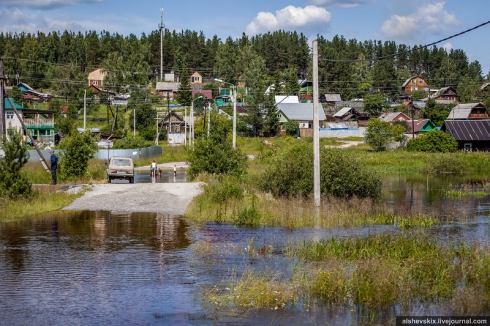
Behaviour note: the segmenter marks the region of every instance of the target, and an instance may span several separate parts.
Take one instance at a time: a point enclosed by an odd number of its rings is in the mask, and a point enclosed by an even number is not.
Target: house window
[[[423,79],[419,80],[419,84],[423,84],[423,80],[421,80]]]
[[[14,113],[12,112],[6,112],[6,116],[7,120],[9,120],[13,119]]]
[[[411,90],[414,91],[418,90],[417,86],[413,86],[412,85]]]
[[[472,151],[472,143],[464,143],[464,150],[468,151]]]
[[[416,79],[413,79],[412,82],[412,84],[416,84]]]
[[[98,85],[98,81],[96,80],[94,80],[93,83],[93,85],[97,86]]]
[[[445,96],[444,99],[447,100],[448,100],[448,96]]]

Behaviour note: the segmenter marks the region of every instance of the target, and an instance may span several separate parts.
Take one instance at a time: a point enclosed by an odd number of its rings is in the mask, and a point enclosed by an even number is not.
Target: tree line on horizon
[[[86,87],[86,75],[91,68],[101,67],[106,71],[108,84],[115,88],[122,88],[128,85],[140,87],[159,77],[160,67],[160,32],[156,30],[148,34],[122,36],[118,33],[88,31],[84,33],[71,31],[43,33],[0,33],[0,54],[4,59],[6,72],[12,85],[17,80],[23,81],[37,89],[45,89],[68,98]],[[389,98],[396,99],[400,92],[402,83],[412,76],[419,75],[426,79],[432,88],[451,86],[456,87],[463,103],[475,98],[482,83],[490,78],[484,75],[479,61],[471,61],[463,50],[457,49],[447,51],[443,48],[418,46],[412,47],[390,41],[360,41],[336,35],[331,40],[318,36],[320,93],[339,93],[343,99],[359,98],[374,92],[383,94]],[[215,77],[236,85],[239,80],[246,85],[251,94],[259,94],[272,84],[293,82],[291,80],[311,80],[312,59],[310,45],[306,36],[301,33],[280,30],[250,37],[244,34],[239,38],[222,40],[215,35],[209,39],[201,32],[187,30],[180,32],[165,29],[163,35],[163,72],[173,71],[179,76],[184,68],[190,72],[198,71],[206,78]],[[288,87],[286,91],[300,91],[297,87]]]

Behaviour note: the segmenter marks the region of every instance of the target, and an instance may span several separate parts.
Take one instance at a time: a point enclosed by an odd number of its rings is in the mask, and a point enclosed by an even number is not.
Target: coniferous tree
[[[25,142],[22,139],[22,133],[12,128],[8,128],[8,135],[9,139],[3,136],[3,150],[5,154],[4,158],[0,160],[0,198],[5,197],[13,199],[30,197],[33,193],[32,188],[27,176],[26,172],[22,172],[22,167],[27,163],[29,156]]]
[[[192,92],[190,84],[189,77],[186,65],[185,64],[182,66],[182,70],[180,76],[180,84],[178,90],[177,96],[177,100],[180,104],[185,105],[187,106],[191,104],[192,98]]]

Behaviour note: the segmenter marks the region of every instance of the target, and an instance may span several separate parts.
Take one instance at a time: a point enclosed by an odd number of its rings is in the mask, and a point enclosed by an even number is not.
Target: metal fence
[[[101,149],[94,154],[94,158],[102,160],[107,160],[114,156],[118,156],[136,158],[149,158],[162,155],[162,146],[152,146],[150,147],[134,149]],[[29,154],[30,154],[29,161],[39,161],[40,157],[36,150],[28,150]],[[49,164],[50,149],[46,150],[41,150],[42,154]],[[61,150],[55,150],[57,156]]]

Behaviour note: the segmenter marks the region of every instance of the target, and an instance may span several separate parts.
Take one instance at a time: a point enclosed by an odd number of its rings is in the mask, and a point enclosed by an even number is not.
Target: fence
[[[152,146],[150,147],[134,149],[101,149],[94,154],[94,158],[102,160],[107,160],[114,156],[118,156],[136,158],[150,158],[156,156],[162,155],[162,146]],[[39,161],[40,157],[36,150],[28,150],[30,156],[29,161]],[[49,164],[50,151],[52,150],[48,149],[46,150],[41,150],[42,154]],[[60,150],[55,150],[57,156]]]

